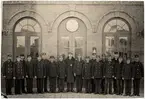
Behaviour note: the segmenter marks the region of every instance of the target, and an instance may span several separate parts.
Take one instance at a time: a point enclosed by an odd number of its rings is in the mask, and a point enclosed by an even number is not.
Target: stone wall
[[[144,42],[143,43],[144,39],[139,38],[136,34],[141,31],[143,30],[144,26],[143,19],[144,21],[144,7],[143,2],[30,2],[4,2],[3,7],[3,29],[5,29],[9,30],[9,35],[7,36],[2,36],[2,57],[3,61],[8,52],[9,53],[13,54],[13,31],[14,25],[16,21],[23,17],[29,16],[35,18],[40,24],[42,28],[42,47],[41,52],[46,52],[49,54],[57,56],[57,45],[58,47],[57,40],[57,29],[61,21],[66,18],[71,17],[75,17],[79,18],[83,21],[87,28],[87,55],[91,55],[92,50],[92,46],[97,48],[97,52],[98,54],[102,54],[102,30],[105,23],[108,19],[115,17],[120,17],[125,19],[131,26],[131,36],[132,34],[131,41],[132,42],[131,49],[133,54],[138,53],[142,55],[142,62],[143,60]]]

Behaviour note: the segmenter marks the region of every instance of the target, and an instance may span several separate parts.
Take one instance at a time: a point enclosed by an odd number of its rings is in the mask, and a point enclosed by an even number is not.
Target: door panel
[[[17,36],[16,39],[16,56],[20,56],[18,55],[23,54],[25,55],[26,51],[25,47],[26,49],[25,42],[25,36]]]

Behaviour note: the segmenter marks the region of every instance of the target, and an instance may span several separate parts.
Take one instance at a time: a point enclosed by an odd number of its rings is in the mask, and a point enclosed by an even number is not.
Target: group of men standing
[[[76,92],[82,92],[83,83],[84,81],[85,92],[87,93],[104,94],[112,94],[123,95],[124,90],[125,88],[125,95],[131,95],[131,85],[133,80],[133,95],[135,95],[139,96],[140,81],[143,76],[144,71],[142,63],[139,60],[139,56],[135,54],[134,61],[131,60],[131,58],[124,58],[120,56],[119,57],[117,51],[114,55],[113,59],[111,55],[106,56],[104,55],[101,57],[95,54],[92,54],[92,59],[89,58],[91,57],[85,57],[84,61],[80,55],[79,55],[75,58],[74,58],[72,53],[68,53],[68,57],[64,60],[63,56],[59,56],[58,61],[55,61],[55,57],[51,55],[49,59],[48,60],[45,53],[38,55],[38,57],[34,59],[29,55],[28,54],[27,59],[25,62],[24,55],[17,56],[16,61],[14,62],[12,61],[11,56],[12,55],[8,55],[7,60],[3,63],[2,72],[6,82],[6,94],[12,94],[11,90],[13,86],[13,82],[15,79],[15,94],[28,93],[33,93],[33,83],[35,78],[37,82],[37,92],[40,93],[46,92],[55,93],[58,86],[58,90],[57,92],[65,92],[64,87],[65,89],[65,82],[67,82],[67,92],[74,92],[73,87],[74,89],[74,84],[76,81]],[[49,88],[50,90],[48,92],[47,84],[48,78],[49,80]],[[26,87],[27,91],[25,91],[25,85],[24,83],[26,79]]]

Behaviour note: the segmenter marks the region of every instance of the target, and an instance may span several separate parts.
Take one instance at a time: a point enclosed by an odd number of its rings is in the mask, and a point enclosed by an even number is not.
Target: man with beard
[[[12,90],[13,83],[13,79],[14,67],[14,63],[12,62],[11,55],[7,55],[7,59],[3,64],[2,70],[3,72],[3,76],[5,79],[6,84],[5,82],[6,88],[6,93],[7,95],[11,95],[12,94],[11,90]]]
[[[73,91],[74,80],[75,74],[74,69],[75,59],[73,57],[72,53],[69,52],[68,54],[68,58],[65,60],[66,64],[66,68],[67,82],[67,92],[71,91],[72,93]]]

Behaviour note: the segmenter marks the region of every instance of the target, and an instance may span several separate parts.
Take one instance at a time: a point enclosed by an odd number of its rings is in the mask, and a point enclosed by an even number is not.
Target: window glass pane
[[[127,50],[128,37],[127,39],[127,37],[119,37],[119,48],[120,52],[124,52],[124,54]]]
[[[61,51],[59,51],[60,53],[58,54],[63,55],[67,56],[69,51],[70,42],[69,41],[69,37],[67,36],[63,36],[65,37],[61,37],[60,42],[59,50]]]
[[[83,45],[83,37],[75,37],[75,47],[78,48],[82,47]]]
[[[30,54],[34,57],[36,57],[37,53],[38,55],[39,49],[39,37],[35,36],[31,36],[30,39]]]
[[[41,30],[39,24],[37,24],[34,26],[35,32],[41,32]]]
[[[17,24],[15,30],[15,32],[21,32],[21,30],[22,26],[19,24]]]
[[[16,56],[17,56],[21,54],[25,54],[25,37],[23,36],[17,36],[16,47]]]
[[[28,26],[24,26],[21,31],[23,31],[34,32],[34,28],[32,26],[26,25]]]
[[[106,53],[111,54],[113,52],[114,48],[114,37],[113,37],[109,36],[111,37],[106,37]]]
[[[129,26],[122,20],[118,19],[114,19],[110,21],[105,25],[104,32],[113,32],[111,33],[120,32],[124,32],[129,31]]]

